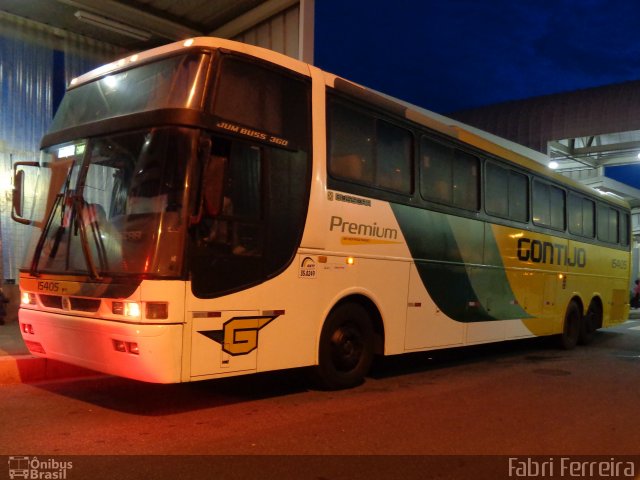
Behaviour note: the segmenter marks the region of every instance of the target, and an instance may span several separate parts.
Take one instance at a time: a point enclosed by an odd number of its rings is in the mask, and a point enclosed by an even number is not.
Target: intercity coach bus
[[[325,388],[347,388],[363,382],[375,354],[389,355],[554,334],[565,349],[590,340],[597,329],[625,322],[629,309],[630,244],[628,205],[612,196],[603,195],[560,176],[505,141],[495,139],[272,51],[221,39],[199,37],[137,54],[97,69],[73,80],[41,145],[41,161],[15,164],[13,218],[35,229],[20,276],[21,304],[19,319],[24,341],[33,354],[120,376],[158,383],[181,382],[308,366]]]

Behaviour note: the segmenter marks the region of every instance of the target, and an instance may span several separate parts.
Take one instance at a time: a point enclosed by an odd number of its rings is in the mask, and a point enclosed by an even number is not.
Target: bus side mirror
[[[203,181],[203,202],[204,210],[208,216],[214,217],[222,214],[225,176],[227,162],[227,158],[219,156],[210,156],[204,170]]]
[[[14,165],[14,182],[12,200],[12,206],[11,219],[22,224],[29,225],[33,224],[32,220],[24,218],[24,197],[25,171],[19,167],[39,167],[39,162],[16,162]]]

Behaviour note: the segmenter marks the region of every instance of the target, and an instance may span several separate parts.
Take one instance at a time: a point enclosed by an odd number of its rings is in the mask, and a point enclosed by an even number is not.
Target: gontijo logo
[[[519,238],[517,244],[517,256],[520,261],[556,265],[585,267],[587,262],[587,254],[584,248],[577,247],[569,248],[565,245],[546,241],[534,240],[527,238]]]
[[[199,331],[199,333],[213,340],[221,345],[223,351],[233,356],[246,355],[258,348],[258,332],[285,311],[277,311],[272,315],[238,317],[234,317],[224,323],[222,330],[215,330]]]

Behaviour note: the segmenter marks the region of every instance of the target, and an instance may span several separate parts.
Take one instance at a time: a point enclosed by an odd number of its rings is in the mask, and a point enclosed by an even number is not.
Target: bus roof
[[[127,56],[99,67],[73,79],[68,88],[75,87],[111,73],[130,68],[137,63],[143,63],[159,57],[163,57],[180,51],[196,47],[226,49],[249,55],[270,62],[277,64],[303,75],[309,76],[309,65],[286,55],[264,48],[230,40],[213,37],[197,37],[179,41]]]
[[[628,203],[621,198],[605,194],[550,169],[547,165],[550,159],[547,155],[517,143],[412,104],[329,73],[323,72],[325,76],[325,82],[328,86],[335,87],[341,83],[344,90],[344,83],[349,85],[348,92],[366,96],[369,102],[375,101],[374,96],[380,97],[377,102],[383,108],[391,103],[404,110],[400,113],[396,107],[393,110],[413,122],[424,126],[486,152],[508,160],[555,181],[577,190],[611,203],[628,208]]]
[[[369,101],[374,99],[388,107],[392,104],[394,112],[401,108],[403,117],[415,123],[420,124],[492,154],[506,159],[577,190],[593,195],[598,195],[604,200],[621,206],[629,207],[624,200],[610,196],[606,196],[596,190],[551,170],[546,165],[550,160],[548,156],[524,146],[463,123],[369,88],[327,72],[283,54],[264,48],[230,40],[213,37],[196,37],[187,40],[176,42],[125,57],[97,68],[72,80],[69,89],[111,73],[130,68],[136,63],[140,63],[196,47],[226,49],[252,56],[281,66],[309,77],[312,69],[321,72],[327,86],[334,87],[338,84],[349,85],[349,92],[366,96]]]

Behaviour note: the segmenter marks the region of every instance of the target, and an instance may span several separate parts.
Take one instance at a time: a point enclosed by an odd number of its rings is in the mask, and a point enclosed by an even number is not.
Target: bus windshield
[[[105,76],[99,79],[69,90],[64,97],[54,119],[49,132],[53,132],[80,125],[128,114],[148,111],[164,108],[176,108],[201,109],[209,55],[205,53],[190,53],[169,58]]]
[[[33,273],[51,272],[89,275],[95,278],[105,275],[151,275],[167,277],[180,276],[182,268],[182,254],[187,221],[184,189],[188,161],[194,154],[197,130],[173,127],[164,127],[100,137],[47,148],[42,153],[40,176],[38,182],[35,211],[48,212],[41,235],[30,249],[28,269]]]

